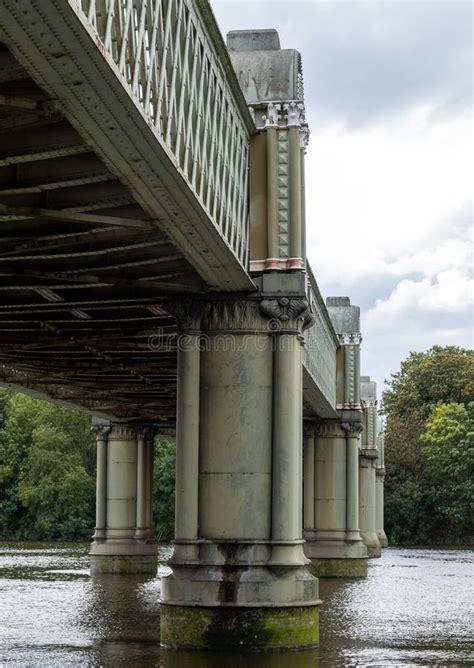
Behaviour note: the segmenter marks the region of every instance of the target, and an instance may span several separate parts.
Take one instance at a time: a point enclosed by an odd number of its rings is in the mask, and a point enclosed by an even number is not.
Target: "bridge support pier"
[[[97,435],[97,481],[96,504],[96,527],[90,552],[91,573],[106,573],[121,574],[140,573],[155,574],[157,569],[157,546],[152,527],[152,481],[153,459],[153,429],[146,426],[121,423],[109,423],[105,421],[94,419],[92,429]]]
[[[170,561],[172,573],[162,578],[161,641],[164,646],[209,649],[279,649],[312,647],[318,643],[318,580],[308,572],[301,531],[302,455],[302,383],[301,332],[307,310],[306,299],[232,300],[175,305],[180,333],[178,341],[178,379],[176,536],[174,553]]]
[[[305,459],[305,484],[311,480],[311,472],[307,469],[313,467],[313,476],[311,483],[314,490],[313,499],[305,493],[305,553],[311,560],[311,571],[320,577],[365,577],[367,573],[367,551],[359,533],[358,502],[358,450],[360,421],[350,422],[335,420],[323,420],[316,423],[311,423],[305,427],[305,454],[311,452],[311,443],[314,442],[314,467],[311,457]],[[307,508],[312,503],[314,508]]]
[[[360,452],[359,480],[360,494],[359,519],[361,536],[366,546],[369,557],[381,557],[381,546],[376,529],[376,463],[378,455],[376,448],[371,448],[363,447]]]
[[[381,547],[384,548],[388,546],[388,540],[384,530],[384,490],[385,468],[382,466],[377,466],[375,471],[376,475],[376,531]]]

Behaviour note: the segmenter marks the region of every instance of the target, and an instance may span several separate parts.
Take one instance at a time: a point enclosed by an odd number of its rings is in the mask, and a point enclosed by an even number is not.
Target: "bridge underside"
[[[189,262],[135,199],[131,192],[90,148],[6,48],[0,46],[0,382],[59,401],[65,401],[108,417],[150,419],[165,425],[175,420],[176,360],[174,319],[162,309],[164,296],[206,291],[206,286]]]

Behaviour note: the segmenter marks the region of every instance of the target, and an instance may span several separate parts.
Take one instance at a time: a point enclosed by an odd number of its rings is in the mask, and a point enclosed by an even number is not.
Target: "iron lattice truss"
[[[248,266],[248,182],[249,136],[254,128],[218,31],[210,32],[214,23],[207,2],[184,0],[159,0],[144,2],[133,0],[82,0],[80,4],[87,27],[101,40],[106,54],[110,57],[149,121],[174,157],[176,165],[203,206],[243,265]]]

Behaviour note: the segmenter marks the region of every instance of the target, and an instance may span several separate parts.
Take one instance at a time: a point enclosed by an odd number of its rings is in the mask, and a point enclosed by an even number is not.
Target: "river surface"
[[[264,655],[212,654],[159,650],[159,580],[133,576],[88,576],[88,545],[0,543],[0,666],[64,668],[70,666],[126,668],[311,668],[349,666],[474,666],[474,550],[386,549],[381,559],[371,560],[367,580],[321,580],[321,644],[317,650]],[[160,550],[160,573],[167,572],[166,561],[171,549],[163,546]]]

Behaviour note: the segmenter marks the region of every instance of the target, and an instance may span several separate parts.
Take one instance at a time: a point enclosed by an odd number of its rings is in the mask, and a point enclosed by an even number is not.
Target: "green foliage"
[[[421,434],[421,440],[424,444],[423,453],[426,458],[428,492],[435,505],[442,524],[456,535],[461,535],[466,526],[472,523],[474,508],[474,403],[470,402],[467,407],[459,403],[440,404],[434,407],[426,425],[425,433]]]
[[[95,439],[90,430],[90,416],[18,393],[0,390],[0,539],[63,540],[89,540],[93,532],[95,507]],[[175,444],[162,438],[155,441],[154,496],[155,529],[159,539],[168,540],[174,535],[175,474]]]
[[[387,473],[385,492],[385,514],[386,530],[392,544],[454,542],[470,538],[474,532],[472,512],[474,493],[473,487],[472,442],[472,409],[469,405],[474,399],[474,352],[450,346],[444,348],[436,346],[424,353],[413,353],[402,363],[400,371],[393,375],[389,388],[383,395],[384,411],[387,417],[385,445],[385,456]]]
[[[155,458],[153,488],[154,502],[154,514],[155,530],[157,538],[162,541],[169,540],[174,537],[175,499],[176,459],[176,448],[175,443],[164,439],[156,439],[155,444]]]
[[[0,396],[0,411],[3,415],[3,423],[0,432],[0,529],[2,538],[43,539],[61,539],[70,540],[90,537],[94,523],[94,510],[95,442],[90,430],[90,417],[78,412],[35,399],[27,395],[2,392]]]

